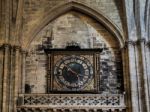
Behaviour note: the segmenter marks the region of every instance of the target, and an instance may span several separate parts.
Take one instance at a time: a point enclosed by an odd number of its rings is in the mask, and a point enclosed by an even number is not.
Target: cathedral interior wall
[[[117,0],[0,0],[0,112],[69,112],[145,112],[150,112],[150,106],[149,98],[150,94],[150,68],[149,70],[150,62],[150,55],[149,51],[150,45],[149,34],[150,36],[149,18],[150,0],[123,0],[125,1]],[[69,94],[71,93],[63,94],[49,94],[47,89],[48,85],[48,62],[49,64],[48,58],[44,50],[44,48],[50,41],[51,47],[55,49],[64,49],[71,43],[75,43],[83,49],[91,49],[102,48],[103,50],[100,55],[100,59],[98,60],[100,69],[99,74],[100,79],[99,84],[99,90],[97,94]]]

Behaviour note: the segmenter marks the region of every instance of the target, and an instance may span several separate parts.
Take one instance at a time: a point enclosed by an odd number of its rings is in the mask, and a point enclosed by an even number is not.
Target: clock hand
[[[69,67],[68,70],[71,71],[75,76],[76,74],[78,78],[84,76],[74,71]]]
[[[68,68],[67,69],[73,73],[73,74],[78,75],[78,73],[77,73],[70,68],[70,67],[66,65],[64,66]]]
[[[82,76],[82,75],[77,73],[73,70],[72,70],[70,66],[69,68],[69,66],[65,64],[65,66],[68,70],[69,71],[70,71],[77,76],[78,80],[78,83],[79,87],[83,85],[80,81],[80,78],[78,78]]]

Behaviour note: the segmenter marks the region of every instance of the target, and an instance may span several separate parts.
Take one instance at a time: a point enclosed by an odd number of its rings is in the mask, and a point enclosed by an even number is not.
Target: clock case
[[[48,59],[47,64],[47,93],[77,93],[99,93],[100,83],[100,54],[102,51],[103,50],[99,48],[89,49],[81,49],[80,47],[76,46],[67,46],[67,47],[63,49],[59,48],[45,48],[44,50],[47,55],[47,61]],[[54,57],[58,55],[63,55],[67,56],[74,55],[80,56],[80,55],[84,56],[84,55],[88,56],[86,55],[92,56],[93,60],[93,79],[94,83],[93,84],[93,88],[92,88],[88,90],[83,89],[81,90],[70,90],[60,89],[56,89],[55,85],[54,84],[55,81],[54,76],[54,69],[55,65],[54,61],[55,63]]]

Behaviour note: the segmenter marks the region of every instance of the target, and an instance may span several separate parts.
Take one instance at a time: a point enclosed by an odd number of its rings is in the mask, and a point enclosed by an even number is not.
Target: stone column
[[[2,85],[3,87],[2,83],[3,79],[2,81],[3,75],[3,54],[4,56],[3,52],[3,48],[4,47],[0,46],[0,112],[3,110],[1,110],[2,108],[2,97],[3,99],[2,95],[3,94],[2,91],[3,93],[2,89]]]
[[[143,78],[143,84],[144,82],[143,86],[144,84],[143,90],[144,88],[144,92],[142,93],[146,93],[142,96],[142,100],[144,96],[145,97],[146,107],[142,107],[146,109],[145,112],[147,109],[147,112],[150,112],[150,104],[149,99],[150,101],[149,94],[150,96],[149,91],[149,83],[148,85],[149,82],[148,77],[149,79],[148,75],[150,74],[150,69],[148,72],[148,70],[150,66],[150,65],[148,66],[147,67],[147,62],[148,64],[150,60],[148,59],[149,57],[146,58],[146,53],[150,53],[148,52],[146,52],[145,40],[140,40],[141,50],[142,57],[143,69],[143,76],[142,74]]]
[[[8,81],[8,75],[9,71],[7,70],[9,70],[8,66],[9,60],[9,45],[5,44],[7,45],[4,45],[4,60],[3,71],[4,69],[3,74],[3,89],[2,96],[3,94],[2,103],[2,112],[7,112],[8,108],[7,109],[8,105],[8,103],[7,105],[8,101],[8,96],[7,95],[8,89],[7,91],[8,85],[7,87]]]
[[[148,104],[147,103],[148,108],[147,111],[150,112],[150,41],[146,43],[145,50],[145,60],[146,62],[145,61],[146,65],[147,70],[146,68],[147,74],[146,72],[147,77],[145,77],[145,79],[147,82],[147,88],[146,88],[148,93],[148,97],[149,96],[146,100]],[[146,78],[147,78],[147,79],[146,80]]]
[[[131,91],[131,96],[132,108],[132,112],[140,112],[139,105],[138,90],[137,74],[136,59],[135,55],[136,57],[135,48],[135,43],[133,41],[129,41],[128,43],[128,47],[129,61],[129,69],[130,77]]]
[[[147,63],[147,67],[150,67],[150,40],[147,45],[148,46],[146,50]],[[150,69],[148,69],[148,76],[149,88],[149,97],[150,95]]]
[[[141,52],[141,48],[140,41],[139,40],[135,42],[135,52],[136,56],[135,54],[136,58],[135,57],[136,61],[136,65],[137,79],[137,85],[138,91],[137,90],[138,94],[137,92],[138,96],[139,107],[138,105],[139,109],[139,112],[147,112],[145,111],[144,110],[143,106],[145,105],[143,105],[145,98],[144,94],[143,96],[144,92],[143,79],[143,67],[142,58],[143,58],[141,54],[143,54]]]
[[[26,71],[25,73],[26,69],[25,71],[26,65],[26,52],[24,50],[22,53],[22,84],[21,89],[22,89],[21,93],[24,94],[25,92],[25,81]]]
[[[12,47],[10,54],[10,61],[11,59],[10,64],[10,80],[9,87],[10,85],[9,89],[10,93],[9,91],[9,112],[12,112],[13,110],[13,98],[14,92],[13,94],[14,86],[14,54],[13,56],[14,51]]]
[[[123,95],[124,93],[125,105],[129,108],[126,108],[127,112],[132,112],[131,104],[132,106],[131,101],[131,97],[130,93],[131,93],[130,87],[130,83],[129,68],[129,64],[128,49],[128,43],[125,43],[125,46],[121,49],[122,57],[123,71],[123,78],[124,86],[124,90]]]
[[[15,72],[14,76],[15,74],[14,81],[14,112],[16,112],[16,107],[18,95],[18,89],[19,79],[18,81],[19,73],[19,53],[20,47],[16,46],[15,49]]]

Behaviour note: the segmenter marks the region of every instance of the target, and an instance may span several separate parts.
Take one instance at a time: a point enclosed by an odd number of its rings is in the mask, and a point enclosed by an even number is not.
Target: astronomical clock
[[[78,46],[75,46],[71,45],[73,46],[68,46],[64,49],[57,49],[53,48],[45,49],[48,59],[47,64],[48,64],[47,69],[47,92],[50,93],[98,93],[99,91],[100,75],[99,77],[100,64],[99,66],[100,56],[100,51],[101,53],[102,49],[82,49]]]

